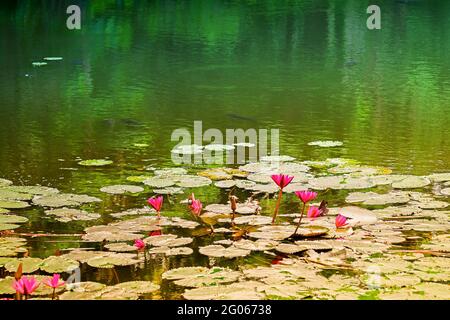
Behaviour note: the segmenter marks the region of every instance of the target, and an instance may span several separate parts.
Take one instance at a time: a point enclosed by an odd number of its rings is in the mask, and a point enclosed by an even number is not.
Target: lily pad
[[[47,195],[59,193],[59,190],[55,188],[48,187],[42,186],[36,185],[38,186],[9,186],[3,189],[6,189],[10,191],[15,192],[26,194],[37,195]]]
[[[79,206],[83,204],[97,202],[101,202],[101,199],[85,195],[69,194],[51,194],[53,195],[41,196],[35,196],[33,199],[33,203],[36,205],[55,208],[69,206]]]
[[[154,282],[148,281],[129,281],[127,282],[123,282],[116,285],[114,287],[123,289],[129,292],[141,295],[143,294],[147,294],[152,293],[158,290],[159,290],[159,285],[152,283]]]
[[[261,161],[266,162],[285,162],[294,161],[295,159],[295,158],[290,156],[284,155],[278,156],[273,155],[269,156],[264,156],[260,158]]]
[[[0,214],[0,224],[9,224],[24,223],[28,221],[28,218],[16,215],[14,215]]]
[[[172,168],[167,168],[157,169],[154,171],[155,175],[165,177],[176,176],[183,175],[187,174],[187,170],[183,168],[179,168],[176,167]]]
[[[316,237],[324,235],[328,233],[329,231],[329,229],[325,227],[313,225],[314,226],[303,226],[299,227],[297,231],[297,235],[304,237]]]
[[[33,195],[25,193],[22,193],[11,190],[7,187],[5,188],[0,188],[0,201],[28,201],[32,199]]]
[[[346,197],[346,202],[353,203],[361,203],[365,205],[375,205],[398,204],[403,204],[409,202],[410,198],[406,192],[398,191],[394,191],[385,194],[381,194],[373,192],[357,192],[351,193]]]
[[[232,245],[237,248],[254,251],[264,251],[273,249],[278,245],[278,241],[269,240],[259,239],[255,241],[245,239],[241,239],[241,240],[233,242]]]
[[[143,181],[144,184],[155,188],[163,188],[173,186],[175,183],[175,181],[169,178],[168,178],[156,176],[147,179]]]
[[[21,201],[16,201],[0,200],[0,208],[7,209],[18,209],[25,208],[30,206],[27,202]]]
[[[400,189],[422,188],[430,184],[431,182],[428,178],[419,176],[409,176],[404,179],[400,181],[394,182],[392,185],[393,188]]]
[[[9,180],[1,178],[0,179],[0,187],[8,186],[13,184],[13,182]]]
[[[101,188],[100,191],[103,192],[111,194],[115,194],[134,193],[139,193],[144,191],[144,188],[138,186],[130,185],[111,185],[113,186],[109,186]]]
[[[12,286],[14,279],[13,277],[5,277],[7,278],[0,279],[0,295],[10,295],[15,294],[15,291]]]
[[[281,243],[274,249],[277,251],[287,254],[294,254],[300,252],[302,252],[308,250],[304,247],[294,244]]]
[[[208,287],[203,287],[186,290],[183,294],[183,297],[188,300],[261,300],[265,297],[263,293],[257,292],[255,285],[251,286],[250,287],[249,282],[243,282],[239,283],[235,283],[228,285],[223,285]]]
[[[4,265],[4,268],[9,272],[16,272],[18,267],[21,262],[22,264],[22,272],[25,273],[32,273],[38,270],[39,270],[40,266],[42,262],[42,259],[36,258],[25,257],[25,258],[12,259]]]
[[[177,236],[168,234],[168,235],[151,236],[144,239],[144,242],[149,245],[154,246],[161,246],[172,247],[183,246],[187,244],[192,243],[192,238],[183,237],[181,238],[177,238]]]
[[[66,272],[68,273],[74,270],[79,267],[79,263],[77,261],[61,256],[51,256],[45,259],[44,259],[40,265],[40,269],[48,273],[54,274],[55,273],[61,273]]]
[[[222,180],[215,182],[214,185],[219,188],[223,188],[225,189],[234,187],[236,184],[237,183],[233,180]]]
[[[153,189],[153,193],[162,195],[164,194],[168,195],[179,194],[183,194],[183,189],[179,187],[165,187],[167,188],[157,189]]]
[[[87,264],[95,268],[113,268],[116,266],[126,266],[136,264],[140,262],[140,260],[136,260],[134,254],[116,253],[110,253],[110,255],[102,257],[95,257],[87,260]]]
[[[153,178],[153,176],[147,175],[138,175],[136,176],[130,176],[125,179],[132,182],[140,183],[143,183],[145,180]]]
[[[57,209],[47,210],[46,209],[45,214],[49,215],[56,216],[56,220],[60,221],[61,222],[80,221],[84,221],[95,220],[101,217],[101,214],[91,213],[82,210],[67,208],[59,208],[61,209]]]
[[[66,285],[67,290],[75,292],[92,292],[99,291],[106,288],[106,285],[98,282],[87,281],[85,282],[79,282],[67,284]]]
[[[226,248],[221,245],[209,245],[207,246],[201,247],[199,248],[199,252],[204,255],[211,257],[218,257],[231,258],[242,257],[247,255],[251,253],[250,252],[249,250],[242,249],[234,247],[230,247]]]
[[[106,245],[104,247],[110,251],[119,252],[125,252],[136,251],[136,247],[128,244],[126,243],[111,243]]]
[[[13,257],[19,254],[28,251],[22,247],[26,244],[26,240],[22,238],[12,237],[0,237],[0,257]]]
[[[293,234],[295,230],[295,226],[287,225],[285,226],[279,225],[277,226],[264,226],[259,228],[258,231],[251,232],[250,231],[249,236],[253,238],[271,240],[283,240],[288,238]]]
[[[432,174],[428,176],[429,178],[435,182],[443,182],[450,181],[450,173],[435,173],[437,174]]]
[[[233,220],[237,224],[261,225],[264,225],[269,224],[272,222],[272,218],[268,216],[256,215],[250,215],[248,216],[243,216],[237,217]]]
[[[200,274],[207,274],[209,271],[209,269],[205,267],[183,267],[179,268],[173,269],[167,271],[162,274],[162,278],[164,279],[171,280],[176,280],[183,279],[185,278],[198,276]]]
[[[208,178],[199,176],[189,175],[183,175],[185,176],[181,176],[176,184],[181,187],[189,188],[198,187],[202,187],[210,185],[212,182],[212,180]]]
[[[16,224],[4,223],[0,223],[0,231],[11,230],[15,229],[20,227],[20,226]]]
[[[79,165],[84,166],[93,166],[95,167],[104,166],[110,165],[114,162],[110,160],[100,159],[92,159],[90,160],[85,160],[78,162]]]
[[[221,284],[233,282],[235,281],[242,275],[241,272],[230,270],[232,269],[218,267],[214,267],[203,272],[200,272],[194,275],[188,275],[178,279],[174,283],[177,285],[185,287],[202,287],[206,286],[209,287]],[[188,271],[192,271],[196,269],[192,269]],[[187,271],[186,269],[182,271]]]

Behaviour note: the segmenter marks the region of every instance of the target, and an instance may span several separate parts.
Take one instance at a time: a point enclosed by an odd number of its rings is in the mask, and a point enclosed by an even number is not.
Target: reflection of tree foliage
[[[167,159],[171,129],[190,123],[195,119],[204,119],[205,126],[223,128],[237,125],[224,116],[229,113],[250,114],[264,126],[275,119],[282,129],[282,146],[286,152],[298,153],[299,141],[325,137],[339,140],[349,136],[354,141],[352,157],[367,157],[367,149],[355,147],[364,142],[363,137],[374,136],[380,142],[386,140],[400,146],[397,152],[404,152],[402,145],[409,144],[413,150],[421,149],[424,157],[443,147],[450,137],[443,131],[450,119],[445,106],[448,102],[450,35],[450,1],[418,1],[414,4],[403,4],[393,1],[382,1],[382,31],[369,33],[365,28],[365,3],[357,0],[285,1],[137,1],[115,0],[77,1],[83,12],[82,31],[70,31],[65,28],[65,8],[74,1],[30,1],[2,1],[0,13],[0,32],[3,43],[0,62],[9,85],[1,86],[3,108],[10,119],[0,130],[1,163],[14,163],[11,155],[19,148],[21,157],[41,161],[75,155],[96,156],[144,139],[158,142],[153,152]],[[64,67],[32,69],[30,63],[47,55],[64,56]],[[120,124],[102,126],[103,119],[117,120],[121,118],[139,119],[147,126],[134,131]],[[383,159],[383,148],[377,148],[372,156]],[[238,123],[241,127],[261,125],[253,123]],[[315,124],[309,127],[298,126],[298,122]],[[22,76],[29,72],[34,80]]]

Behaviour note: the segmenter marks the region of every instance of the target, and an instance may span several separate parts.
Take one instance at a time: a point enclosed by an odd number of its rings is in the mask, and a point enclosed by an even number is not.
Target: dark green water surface
[[[382,29],[371,31],[366,28],[367,1],[354,0],[254,1],[156,1],[96,0],[89,1],[2,1],[0,13],[0,177],[13,180],[15,184],[41,184],[56,187],[65,192],[84,193],[101,197],[103,201],[95,210],[105,215],[103,222],[112,221],[105,214],[134,206],[143,206],[150,192],[134,197],[111,197],[99,192],[99,187],[125,182],[127,176],[139,174],[147,166],[162,167],[171,166],[172,130],[183,127],[191,129],[195,120],[202,120],[204,128],[280,129],[280,152],[304,160],[321,160],[332,157],[353,158],[367,165],[391,167],[395,173],[424,174],[449,171],[450,165],[450,0],[376,1],[382,10]],[[196,252],[193,256],[177,259],[166,259],[130,276],[128,268],[121,273],[124,278],[159,279],[161,271],[183,265],[207,265],[207,259]],[[68,233],[79,233],[90,223],[69,225],[40,218],[43,212],[33,208],[26,212],[32,223],[20,231]],[[61,239],[40,238],[29,241],[32,256],[49,256],[58,248]],[[74,32],[66,28],[66,7],[76,3],[82,8],[82,29]],[[114,161],[114,165],[100,170],[77,166],[79,159],[108,158]],[[201,189],[200,193],[205,203],[226,202],[226,194],[216,189]],[[317,140],[337,140],[345,142],[343,147],[327,149],[308,146],[308,142]],[[64,58],[41,67],[33,67],[31,63],[49,56]],[[87,272],[83,279],[102,281],[110,274]],[[267,257],[252,255],[242,263],[268,263]],[[178,298],[173,288],[164,288],[162,298]],[[74,243],[66,242],[63,247],[78,247],[78,237]],[[149,145],[143,148],[135,147],[136,143]]]

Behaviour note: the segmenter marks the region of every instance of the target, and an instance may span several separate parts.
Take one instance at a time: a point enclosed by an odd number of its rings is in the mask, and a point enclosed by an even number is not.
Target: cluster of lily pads
[[[0,178],[0,274],[7,274],[0,282],[0,295],[12,297],[21,291],[14,289],[13,283],[20,280],[10,276],[21,266],[22,272],[39,280],[37,273],[63,274],[84,266],[98,270],[114,270],[118,268],[138,269],[159,263],[159,258],[186,257],[195,254],[206,258],[208,262],[164,270],[158,284],[148,281],[131,281],[109,286],[93,282],[80,282],[76,287],[64,285],[55,289],[60,299],[134,299],[159,291],[161,282],[171,282],[185,299],[448,299],[448,285],[450,279],[448,254],[450,250],[448,198],[450,187],[450,172],[419,176],[393,174],[389,168],[365,166],[353,160],[339,158],[299,162],[289,156],[267,156],[254,163],[249,163],[236,168],[218,167],[197,171],[180,168],[148,168],[148,173],[127,177],[128,184],[104,186],[100,191],[115,197],[143,193],[149,186],[153,193],[146,206],[108,214],[115,220],[103,225],[94,225],[100,215],[77,208],[84,204],[97,203],[102,199],[86,195],[64,194],[53,188],[38,186],[14,186],[11,181]],[[32,205],[44,207],[43,213],[56,220],[67,223],[75,223],[80,220],[94,224],[84,228],[81,240],[98,247],[72,249],[63,254],[42,259],[27,256],[27,240],[19,237],[12,231],[29,221],[21,209]],[[217,188],[227,194],[228,202],[204,204],[192,191],[196,188]],[[175,199],[186,206],[186,210],[175,215],[165,208],[165,200]],[[261,256],[267,263],[257,267],[245,261],[248,256]],[[110,166],[113,161],[106,160],[80,163],[85,166]],[[39,295],[37,287],[32,297],[55,296],[55,292]],[[328,142],[311,144],[331,147],[339,144]],[[240,202],[237,193],[248,195],[247,199]],[[286,205],[287,200],[297,202],[297,206]],[[340,205],[331,207],[326,200]]]

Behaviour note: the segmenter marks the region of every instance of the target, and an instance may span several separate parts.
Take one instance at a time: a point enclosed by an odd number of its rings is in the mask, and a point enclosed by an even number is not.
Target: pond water
[[[450,171],[450,1],[377,1],[382,10],[382,30],[368,31],[366,27],[366,4],[359,1],[194,1],[78,1],[82,11],[82,28],[78,31],[67,30],[65,9],[74,1],[46,1],[45,5],[32,1],[10,1],[0,4],[0,32],[2,44],[0,51],[0,177],[19,185],[41,185],[54,187],[65,193],[86,194],[100,198],[101,202],[81,207],[101,215],[99,220],[62,223],[44,214],[44,209],[38,206],[12,211],[29,219],[15,233],[83,234],[85,227],[119,221],[109,214],[132,208],[142,208],[153,193],[151,187],[136,195],[109,195],[98,190],[105,186],[130,183],[126,177],[153,173],[149,168],[172,168],[171,151],[177,142],[171,141],[171,132],[182,127],[192,129],[194,121],[201,120],[204,128],[280,129],[280,153],[295,157],[297,162],[335,158],[354,159],[364,165],[390,168],[395,174],[424,175]],[[126,267],[116,268],[120,281],[136,279],[150,280],[163,286],[152,298],[180,298],[184,288],[160,280],[164,271],[182,266],[226,266],[237,269],[239,265],[270,266],[273,256],[259,251],[243,258],[213,261],[195,250],[191,256],[178,257],[157,256],[142,268]],[[192,192],[205,204],[227,203],[229,191],[210,186],[183,190],[183,194],[165,197],[164,211],[191,221],[186,205],[178,203]],[[45,258],[64,248],[89,247],[99,249],[99,243],[80,242],[80,235],[62,237],[26,237],[29,256]],[[318,198],[328,200],[330,207],[346,205],[345,198],[351,190],[321,190]],[[108,271],[86,268],[81,279],[115,284],[116,275]],[[444,188],[446,181],[431,180],[421,191],[448,201],[435,187]],[[298,212],[298,200],[289,194],[282,202],[281,211],[286,213]],[[87,159],[110,159],[114,164],[104,167],[82,167],[77,162]],[[258,196],[263,216],[272,214],[276,199]],[[198,237],[190,247],[197,248],[227,237],[219,234],[213,238]],[[322,148],[307,144],[319,140],[343,141],[342,147]],[[192,230],[164,228],[164,232],[190,237]],[[45,57],[63,57],[60,61],[47,61],[48,65],[32,66]],[[192,175],[206,169],[208,165],[186,166]],[[242,203],[250,194],[248,190],[234,190]],[[324,174],[323,169],[312,169],[312,174]],[[377,191],[391,191],[388,187],[378,186]],[[429,239],[430,235],[419,232],[419,236]],[[408,244],[408,249],[420,247]]]

